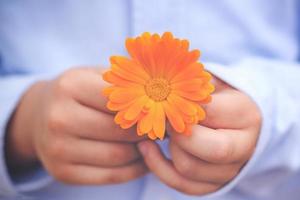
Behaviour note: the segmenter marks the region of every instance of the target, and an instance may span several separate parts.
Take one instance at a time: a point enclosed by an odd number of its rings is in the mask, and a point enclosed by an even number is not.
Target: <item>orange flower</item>
[[[137,134],[140,135],[148,134],[149,138],[154,139],[158,138],[163,139],[165,132],[166,118],[177,132],[186,134],[190,134],[192,125],[196,124],[205,118],[205,112],[201,106],[211,101],[211,94],[214,90],[214,86],[210,82],[211,76],[198,61],[200,54],[199,50],[195,50],[189,51],[189,41],[174,38],[170,32],[164,33],[161,37],[157,34],[152,35],[147,32],[136,38],[128,38],[126,41],[126,47],[131,57],[115,56],[110,57],[111,69],[103,74],[103,79],[113,85],[104,89],[103,93],[109,100],[107,104],[108,110],[117,111],[115,122],[125,129],[129,128],[137,124]]]

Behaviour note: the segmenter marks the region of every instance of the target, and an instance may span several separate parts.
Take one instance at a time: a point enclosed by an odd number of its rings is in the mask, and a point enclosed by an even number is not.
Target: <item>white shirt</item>
[[[300,199],[300,86],[299,43],[300,7],[297,0],[243,0],[226,0],[222,1],[214,0],[106,0],[73,1],[69,0],[1,0],[0,6],[0,156],[0,199],[17,199],[94,200],[98,199],[123,200],[192,200],[196,199],[265,200]],[[72,186],[59,183],[51,178],[43,169],[13,179],[7,172],[3,149],[4,145],[5,127],[20,97],[33,82],[46,77],[51,77],[73,66],[83,65],[108,65],[109,56],[117,54],[126,55],[124,41],[126,37],[138,35],[145,31],[158,32],[172,31],[176,37],[190,39],[191,47],[200,49],[207,68],[228,83],[250,95],[258,105],[263,115],[263,125],[255,153],[237,177],[217,192],[203,197],[188,196],[167,187],[151,174],[138,180],[123,184],[103,186]],[[166,139],[161,146],[167,151],[164,147],[168,141]]]

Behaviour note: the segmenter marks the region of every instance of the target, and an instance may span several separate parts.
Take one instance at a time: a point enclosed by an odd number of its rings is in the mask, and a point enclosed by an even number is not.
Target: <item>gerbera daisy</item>
[[[211,101],[211,94],[214,90],[214,86],[210,82],[211,76],[198,61],[200,54],[199,50],[193,50],[189,51],[189,41],[174,38],[170,32],[166,32],[162,36],[145,32],[141,36],[134,38],[128,38],[126,41],[126,47],[130,56],[129,58],[121,56],[113,56],[110,58],[111,68],[103,74],[103,79],[113,85],[104,89],[103,94],[108,97],[107,108],[113,111],[117,111],[115,118],[115,122],[125,129],[137,125],[137,134],[140,135],[148,134],[149,138],[154,139],[158,138],[163,139],[165,132],[166,118],[177,133],[190,134],[192,126],[205,118],[205,112],[201,106]]]

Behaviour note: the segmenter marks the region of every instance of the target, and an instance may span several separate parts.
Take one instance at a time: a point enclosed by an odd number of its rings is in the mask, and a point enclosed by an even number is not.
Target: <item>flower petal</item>
[[[183,133],[186,135],[189,135],[187,136],[191,135],[192,131],[192,125],[191,124],[187,124],[185,129]]]
[[[125,45],[128,52],[131,57],[137,60],[140,60],[141,55],[140,54],[141,50],[140,52],[140,49],[138,49],[136,43],[136,39],[131,38],[127,38],[129,39],[126,39]]]
[[[107,104],[107,108],[112,111],[119,111],[127,108],[136,100],[134,100],[124,103],[115,103],[111,101],[108,101]]]
[[[179,60],[188,52],[186,51],[183,52],[181,45],[181,41],[178,39],[174,39],[174,40],[169,42],[169,43],[164,45],[166,50],[165,50],[164,54],[161,55],[165,57],[164,62],[163,66],[162,64],[164,70],[162,72],[163,76],[165,76],[169,81],[169,75],[172,70],[177,67],[178,60]]]
[[[178,132],[183,132],[185,128],[185,125],[182,117],[179,112],[178,112],[176,107],[171,106],[169,102],[168,101],[164,101],[162,102],[165,113],[173,128]]]
[[[135,125],[138,119],[138,116],[136,119],[132,120],[126,120],[122,123],[120,124],[121,128],[126,129],[130,128],[134,125]]]
[[[141,113],[138,115],[137,115],[135,119],[131,120],[126,120],[125,118],[126,110],[121,110],[123,111],[119,111],[116,115],[114,119],[115,123],[120,125],[121,128],[126,129],[130,128],[131,127],[136,124],[139,119],[140,118],[144,115]]]
[[[179,73],[184,70],[190,65],[196,62],[197,62],[198,59],[200,55],[200,51],[198,50],[194,50],[186,53],[183,52],[181,56],[178,56],[178,60],[172,69],[171,68],[167,75],[170,81],[171,80],[172,80],[174,76],[175,76]]]
[[[102,90],[102,94],[107,97],[117,88],[113,86],[108,86],[110,87],[107,87]]]
[[[147,134],[147,133],[142,132],[140,129],[140,125],[139,124],[141,123],[137,122],[136,131],[137,129],[137,134],[140,136]]]
[[[180,41],[180,46],[183,51],[188,51],[189,47],[189,41],[184,39]]]
[[[187,115],[183,113],[182,114],[183,119],[186,125],[187,124],[195,124],[199,121],[194,120],[196,119],[196,115]]]
[[[153,122],[153,130],[156,136],[162,140],[164,136],[165,132],[165,115],[163,107],[161,103],[160,102],[156,102],[155,105],[155,116]]]
[[[168,97],[168,101],[170,102],[174,105],[183,113],[187,115],[195,115],[197,112],[197,106],[196,106],[192,103],[189,101],[179,96],[174,94],[175,93],[171,93]]]
[[[209,93],[210,93],[214,92],[215,88],[214,85],[209,82],[208,82],[202,86],[203,88],[203,90],[205,90]]]
[[[143,96],[138,98],[127,110],[124,116],[125,119],[128,120],[132,120],[136,118],[141,112],[143,108],[147,102],[149,98],[145,95]]]
[[[119,89],[115,89],[111,94],[110,93],[109,100],[115,103],[125,103],[133,100],[141,96],[145,95],[145,94],[144,90],[135,88],[117,88]]]
[[[150,38],[152,37],[150,33],[146,32],[142,34],[143,35],[139,38],[137,38],[136,42],[140,44],[142,47],[142,60],[143,64],[147,67],[152,77],[156,74],[156,69],[157,67],[155,63],[154,54],[154,49],[153,49],[155,45],[153,42],[154,41]]]
[[[212,100],[212,96],[208,96],[208,97],[200,101],[198,101],[198,103],[203,104],[207,104],[211,102]]]
[[[153,100],[149,98],[148,102],[146,103],[143,109],[144,114],[145,113],[148,113],[150,109],[151,109],[153,104],[154,104],[154,101]]]
[[[124,79],[121,77],[115,74],[111,71],[108,71],[104,73],[102,77],[104,78],[102,79],[108,82],[117,86],[126,87],[137,87],[141,85],[125,79]]]
[[[149,112],[143,116],[144,117],[139,120],[139,124],[138,124],[140,132],[143,133],[148,133],[152,130],[153,126],[153,122],[155,115],[155,104],[153,104],[149,110]]]
[[[205,119],[206,115],[206,114],[204,110],[201,106],[198,106],[197,109],[198,110],[197,113],[198,121],[201,121]]]
[[[201,90],[194,92],[187,92],[179,90],[175,90],[171,91],[178,95],[186,99],[194,101],[200,101],[206,99],[209,94],[207,91],[199,89]]]
[[[214,86],[209,81],[213,78],[209,73],[205,71],[203,65],[197,61],[201,53],[197,50],[189,51],[189,42],[186,40],[180,40],[173,37],[172,33],[168,32],[164,33],[161,37],[157,34],[152,34],[145,32],[141,36],[134,38],[130,38],[126,40],[126,47],[131,58],[119,56],[112,56],[110,60],[111,64],[111,70],[103,74],[103,79],[112,84],[101,92],[109,99],[107,106],[111,111],[118,111],[115,117],[114,121],[123,128],[128,128],[137,124],[137,135],[148,134],[149,138],[154,139],[158,138],[163,139],[165,132],[166,119],[168,119],[175,131],[186,134],[190,134],[192,125],[197,123],[205,118],[205,112],[201,106],[211,101],[211,94],[214,90]],[[164,79],[171,87],[168,85],[168,93],[161,99],[154,98],[145,85],[152,83],[151,79]],[[156,87],[158,94],[161,88]]]
[[[111,69],[113,73],[117,75],[126,80],[134,82],[140,84],[144,85],[145,84],[147,80],[144,79],[134,74],[123,69],[117,65],[116,64],[112,64]]]
[[[198,62],[195,62],[188,66],[184,69],[176,74],[171,80],[170,82],[173,83],[179,82],[181,81],[188,80],[192,78],[198,77],[202,77],[206,75],[207,74],[203,74],[203,72],[204,68],[202,64]],[[205,81],[204,79],[203,81]]]
[[[148,133],[148,137],[153,140],[154,140],[158,137],[154,134],[156,133],[152,130]]]
[[[151,77],[150,76],[143,68],[140,64],[133,60],[131,60],[125,57],[121,56],[112,56],[110,59],[111,64],[113,64],[117,65],[121,68],[122,68],[128,72],[135,74],[135,75],[140,77],[145,80],[147,80]]]
[[[124,115],[126,111],[127,110],[121,110],[123,111],[119,111],[115,116],[114,119],[115,123],[120,125],[120,124],[124,123]]]
[[[198,78],[194,78],[192,79],[188,79],[171,84],[171,88],[178,90],[189,91],[193,91],[201,89],[202,84],[203,86],[204,81],[202,79]]]

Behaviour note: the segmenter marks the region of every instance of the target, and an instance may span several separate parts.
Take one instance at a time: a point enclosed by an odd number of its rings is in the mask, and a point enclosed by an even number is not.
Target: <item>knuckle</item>
[[[68,183],[72,183],[71,177],[73,177],[72,173],[71,172],[67,167],[59,165],[57,165],[52,172],[52,176],[57,180],[61,182]]]
[[[213,161],[222,163],[228,161],[232,156],[233,152],[233,148],[229,141],[219,141],[216,145],[214,149],[211,152],[211,158]]]
[[[119,174],[111,172],[107,173],[105,180],[106,184],[107,183],[113,184],[126,182],[130,180],[134,179],[139,176],[142,172],[141,170],[135,168],[131,168],[133,169],[127,171],[127,172],[123,174]]]
[[[66,125],[66,121],[64,119],[63,114],[60,110],[60,109],[54,107],[50,109],[48,117],[47,126],[48,130],[55,132],[59,132],[59,131],[63,130]]]
[[[178,181],[173,180],[173,181],[167,183],[168,186],[182,193],[186,193],[186,187],[185,189],[184,184],[182,184]]]
[[[206,191],[205,190],[203,194],[207,194],[215,192],[221,188],[223,186],[221,185],[210,185],[212,186],[208,187]]]
[[[124,148],[116,148],[112,149],[108,156],[109,156],[109,159],[110,157],[112,163],[117,164],[122,164],[129,161],[131,158],[131,154],[129,151]]]
[[[185,194],[192,195],[203,195],[212,193],[217,191],[220,187],[221,186],[215,185],[206,185],[201,188],[187,188],[184,192]]]
[[[116,135],[121,139],[125,138],[128,132],[126,129],[123,129],[119,126],[115,124],[112,124],[112,128],[111,126],[113,134]]]
[[[183,158],[182,157],[181,161],[177,161],[174,163],[175,167],[178,171],[180,173],[184,175],[184,176],[188,176],[189,177],[193,175],[193,166],[192,162],[189,159]]]
[[[138,136],[135,132],[135,130],[129,129],[123,129],[117,126],[117,127],[113,129],[114,134],[117,135],[117,140],[121,141],[132,142],[136,142],[141,141],[145,139],[148,139],[144,136]]]
[[[122,133],[123,129],[122,131],[121,128],[115,124],[111,125],[110,128],[113,136],[114,135],[119,137],[123,136],[123,131]]]
[[[239,170],[233,170],[233,171],[229,173],[224,182],[225,183],[229,182],[231,180],[237,176],[240,170],[240,168],[237,169]]]
[[[51,158],[56,158],[54,159],[61,158],[63,156],[67,154],[67,145],[65,145],[65,143],[60,139],[55,139],[49,143],[46,149],[46,154]]]
[[[139,136],[136,134],[136,130],[135,128],[132,128],[128,129],[123,129],[119,130],[121,131],[121,133],[117,133],[122,136],[122,140],[124,140],[130,142],[137,142],[145,139],[147,137],[143,136]]]
[[[257,108],[254,112],[253,114],[252,112],[251,119],[252,117],[252,122],[255,124],[259,124],[260,125],[262,121],[262,116],[259,110]]]
[[[254,152],[254,148],[255,144],[246,144],[244,147],[243,152],[241,156],[241,159],[239,160],[244,161],[248,161],[251,157]]]
[[[212,193],[216,191],[223,186],[222,185],[222,184],[208,184],[203,183],[197,184],[188,184],[184,182],[179,182],[171,181],[173,182],[169,182],[168,185],[179,192],[189,195],[202,195]]]
[[[178,191],[183,193],[187,195],[201,195],[206,194],[202,191],[198,191],[190,189],[182,189],[178,190]]]
[[[61,94],[65,94],[70,92],[71,83],[70,82],[70,77],[66,75],[63,75],[57,79],[56,82],[54,89],[56,93],[56,94],[60,95]]]
[[[119,183],[121,182],[122,176],[118,176],[115,174],[111,172],[108,172],[106,175],[106,177],[104,179],[106,183],[114,184]]]
[[[215,183],[217,184],[221,184],[222,185],[227,183],[232,180],[232,179],[238,175],[240,168],[241,165],[239,164],[233,164],[225,168],[222,168],[221,171],[218,172],[219,175],[218,178],[217,178]]]
[[[196,195],[195,192],[191,191],[189,190],[191,189],[182,188],[184,187],[176,185],[176,187],[172,186],[174,184],[171,184],[171,187],[179,192],[184,193],[182,194],[192,195]]]
[[[56,80],[55,89],[55,91],[59,94],[67,94],[71,92],[74,84],[74,80],[78,77],[81,72],[81,70],[79,69],[70,69],[66,71]]]
[[[251,104],[249,105],[250,109],[244,110],[243,116],[244,115],[248,116],[247,119],[248,119],[248,123],[251,123],[253,126],[253,124],[260,125],[262,121],[262,114],[260,109],[253,100],[248,98],[248,102],[250,101]]]

